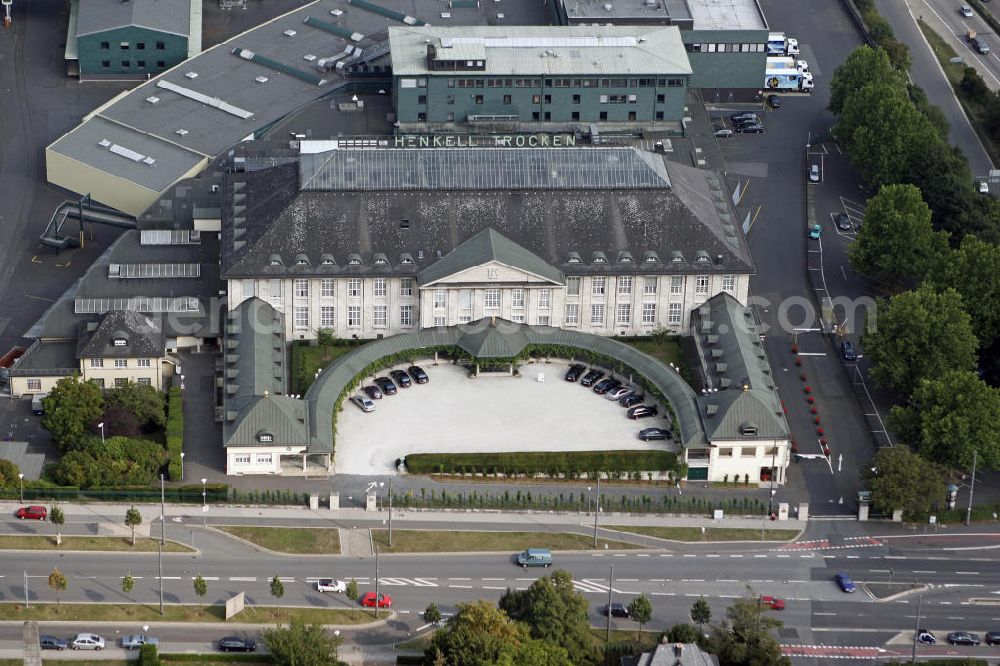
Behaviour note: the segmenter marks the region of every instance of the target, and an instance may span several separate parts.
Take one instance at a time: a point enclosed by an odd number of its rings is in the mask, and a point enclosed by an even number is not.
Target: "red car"
[[[19,508],[15,513],[16,517],[21,520],[29,519],[38,520],[47,520],[47,509],[42,506],[28,506]]]
[[[785,609],[785,601],[779,598],[775,598],[771,596],[761,596],[760,601],[761,605],[768,608],[779,611]]]
[[[389,608],[392,604],[391,596],[387,594],[379,594],[377,595],[373,592],[368,592],[363,595],[360,602],[363,607],[375,607],[377,598],[377,606],[380,608]]]

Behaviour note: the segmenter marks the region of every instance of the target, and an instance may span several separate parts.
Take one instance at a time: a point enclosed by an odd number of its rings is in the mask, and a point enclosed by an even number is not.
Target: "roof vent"
[[[436,250],[435,252],[436,256],[438,259],[442,258],[442,251],[440,250]]]
[[[613,9],[613,5],[611,3],[607,3],[603,5],[604,10],[610,13]]]
[[[424,258],[424,251],[422,250],[418,250],[417,257],[418,260],[423,260]]]
[[[283,34],[288,37],[292,37],[296,35],[298,33],[294,30],[292,29],[288,29],[284,31],[283,30]]]
[[[181,136],[184,136],[188,134],[188,130],[182,128],[176,130],[175,133]]]
[[[312,54],[307,54],[303,56],[303,59],[309,62],[314,62],[317,58],[318,57]]]
[[[718,409],[718,405],[713,403],[706,405],[706,416],[713,416],[717,413]]]
[[[255,77],[255,82],[262,84],[263,84],[269,81],[268,77],[262,75],[260,76]]]
[[[151,104],[157,104],[160,100],[158,97],[154,96],[150,96],[146,98],[146,101],[150,103]]]
[[[400,222],[400,228],[407,229],[411,228],[410,227],[410,220],[408,219],[402,219]]]
[[[190,72],[185,73],[185,77],[186,77],[193,80],[194,79],[198,77],[198,73],[197,73],[193,71],[188,71]]]
[[[723,262],[723,256],[722,254],[718,254],[715,261],[716,265],[721,265]]]

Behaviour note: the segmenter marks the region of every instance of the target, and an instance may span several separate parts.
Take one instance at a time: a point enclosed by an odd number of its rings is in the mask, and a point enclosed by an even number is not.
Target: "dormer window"
[[[756,437],[758,433],[758,428],[756,424],[748,421],[741,424],[740,427],[740,432],[741,436],[746,437]]]
[[[335,262],[333,256],[329,254],[321,255],[320,265],[325,266],[331,266],[335,265]]]
[[[409,253],[403,253],[400,256],[399,264],[404,265],[411,265],[415,262],[412,257]]]
[[[592,258],[592,263],[597,264],[607,264],[607,258],[604,252],[597,251],[593,253]]]
[[[654,252],[650,251],[646,251],[644,255],[644,263],[658,263],[659,259],[658,255]]]
[[[269,266],[283,266],[283,262],[280,256],[275,254],[270,256],[269,261]]]
[[[567,262],[570,264],[578,264],[582,263],[580,255],[576,252],[569,252]]]
[[[297,266],[310,266],[310,263],[307,256],[303,254],[296,255],[295,264]]]
[[[410,220],[408,219],[402,219],[400,222],[400,228],[406,229],[410,228]]]
[[[361,265],[362,263],[360,256],[356,254],[352,254],[349,258],[347,264],[352,266]]]
[[[696,255],[695,261],[698,263],[706,263],[711,260],[707,252],[699,251]]]
[[[621,251],[618,258],[619,263],[634,263],[631,253],[626,251]]]
[[[261,443],[273,443],[274,439],[273,434],[266,432],[260,432],[257,436],[257,440]]]
[[[671,254],[671,263],[683,263],[685,260],[682,253],[679,251],[673,251]]]
[[[122,347],[127,346],[127,339],[123,338],[115,338],[113,341],[113,346],[118,347]]]
[[[376,265],[384,266],[389,264],[386,256],[380,253],[374,254],[374,259],[373,263]]]

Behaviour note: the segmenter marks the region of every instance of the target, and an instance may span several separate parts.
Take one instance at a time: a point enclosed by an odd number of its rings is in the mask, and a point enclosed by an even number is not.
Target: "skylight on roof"
[[[163,79],[157,80],[157,87],[174,92],[182,96],[220,110],[243,119],[248,119],[254,116],[253,112],[248,111],[235,106],[216,98],[210,97],[201,93],[172,83]],[[192,71],[188,74],[194,74]]]

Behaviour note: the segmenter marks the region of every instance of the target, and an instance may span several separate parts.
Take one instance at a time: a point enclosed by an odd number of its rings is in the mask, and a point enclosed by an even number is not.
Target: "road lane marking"
[[[729,558],[741,558],[744,556],[741,554],[730,554]]]
[[[765,558],[768,556],[765,554],[758,554],[753,556],[755,557],[753,558]]]
[[[813,614],[817,616],[834,616],[837,614],[833,612],[814,612]]]
[[[257,577],[230,577],[228,581],[237,582],[255,582]]]
[[[719,595],[718,594],[719,598],[732,599],[741,598],[737,595]]]
[[[683,557],[688,558],[693,558],[698,556],[695,554],[684,554]]]
[[[484,578],[481,580],[486,581],[502,581],[506,579],[502,578]]]
[[[472,579],[468,577],[449,577],[448,580],[457,581],[469,581]]]
[[[482,590],[483,589],[490,590],[500,590],[502,591],[508,589],[504,587],[494,586],[483,586]]]
[[[720,579],[715,582],[719,583],[737,583],[740,581],[733,579]]]
[[[708,558],[717,558],[721,556],[718,554],[709,554],[705,556]]]
[[[470,585],[448,585],[449,588],[454,589],[471,589],[474,587]]]
[[[926,570],[914,570],[913,573],[918,574],[934,574],[938,573],[936,571]]]
[[[956,571],[955,574],[958,575],[979,575],[979,572],[961,571]]]
[[[630,578],[619,578],[615,581],[622,582],[638,582],[638,579]]]

